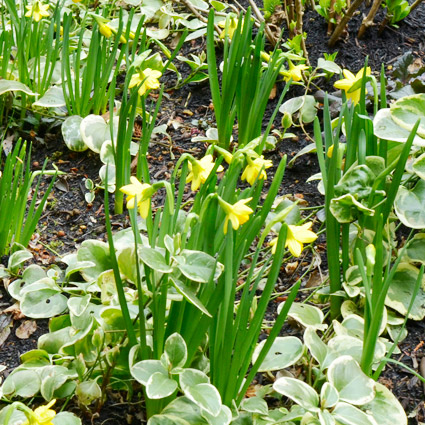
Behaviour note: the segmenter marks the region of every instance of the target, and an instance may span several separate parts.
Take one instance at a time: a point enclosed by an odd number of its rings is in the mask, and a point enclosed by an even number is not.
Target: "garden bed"
[[[49,158],[48,169],[53,161],[64,174],[57,179],[29,246],[35,263],[46,267],[58,263],[60,256],[75,251],[83,241],[90,239],[107,240],[103,191],[97,189],[94,198],[89,204],[85,198],[87,190],[83,182],[88,179],[98,182],[98,170],[102,165],[97,154],[90,152],[71,152],[65,147],[59,126],[44,122],[35,132],[30,119],[15,131],[24,138],[32,141],[32,169],[41,170],[44,159]],[[382,63],[388,76],[397,60],[410,50],[418,63],[425,64],[425,25],[422,18],[425,14],[425,3],[402,21],[398,29],[387,27],[381,35],[372,27],[362,41],[353,36],[362,18],[361,14],[353,18],[348,27],[349,35],[332,49],[327,46],[326,24],[320,16],[310,10],[304,14],[304,28],[308,33],[306,43],[312,65],[324,54],[339,51],[335,61],[343,68],[356,72],[363,67],[366,57],[373,73],[378,76]],[[175,75],[170,72],[163,77],[166,89],[157,121],[158,125],[166,124],[169,137],[160,136],[150,145],[147,157],[151,178],[156,181],[170,178],[175,163],[185,152],[201,159],[207,147],[206,143],[190,141],[195,136],[204,136],[206,127],[215,125],[214,113],[208,81],[184,85],[181,89],[167,91],[175,82]],[[5,365],[4,379],[19,365],[19,355],[36,348],[38,338],[49,330],[46,319],[31,322],[17,311],[6,310],[15,302],[2,287],[1,308],[1,334],[9,336],[0,340],[0,364]],[[303,207],[323,206],[324,200],[317,190],[317,181],[307,182],[308,177],[320,171],[315,154],[307,154],[297,159],[292,167],[286,169],[279,195],[291,195],[291,200],[298,200]],[[71,403],[66,408],[83,418],[83,424],[146,424],[138,387],[129,403],[120,392],[110,392],[101,412],[92,416],[89,409],[84,413]],[[423,385],[418,378],[399,367],[389,364],[379,380],[393,392],[409,415],[409,425],[424,422],[424,394]],[[304,272],[313,260],[310,253],[281,268],[276,291],[279,297],[302,276],[302,287],[321,283],[320,276],[327,276],[326,240],[323,234],[316,243],[316,264],[305,277]],[[425,352],[423,322],[408,321],[408,337],[400,344],[401,352],[395,358],[422,374],[421,361]],[[289,160],[311,142],[300,129],[291,130],[297,137],[279,142],[265,157],[274,162],[263,188],[268,189],[281,158],[286,154]],[[205,48],[204,36],[184,45],[184,55],[202,52]],[[112,227],[115,232],[130,226],[129,217],[126,213],[112,216]],[[283,84],[278,83],[276,93],[270,100],[263,119],[267,123],[277,103]],[[272,301],[267,311],[266,320],[271,322],[276,316],[276,301]],[[319,80],[318,86],[324,90],[334,92],[332,81]],[[163,203],[166,194],[159,192],[152,201],[154,209]],[[25,338],[16,336],[18,329],[25,325],[33,328]],[[302,87],[292,87],[285,98],[304,93]],[[295,326],[288,332],[302,337],[302,330]],[[313,124],[306,124],[305,131],[313,138]],[[187,189],[183,199],[190,199],[192,193]],[[181,65],[180,70],[184,77],[188,69]],[[45,179],[41,190],[46,190],[49,180]],[[281,115],[274,122],[279,129]],[[3,257],[3,264],[7,265],[8,257]],[[154,100],[157,94],[152,94],[149,100]]]

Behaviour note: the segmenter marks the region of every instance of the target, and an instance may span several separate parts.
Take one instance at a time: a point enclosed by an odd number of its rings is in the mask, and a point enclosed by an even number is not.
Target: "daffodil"
[[[230,220],[234,230],[238,229],[240,225],[246,223],[249,219],[249,215],[253,213],[253,210],[245,204],[251,201],[252,197],[244,199],[237,201],[234,205],[230,204],[219,198],[220,205],[226,214],[223,230],[225,235],[227,233],[228,225],[228,221]]]
[[[22,425],[53,425],[52,421],[56,415],[56,412],[52,409],[50,409],[57,400],[51,400],[48,404],[44,406],[40,406],[33,411],[33,416],[31,421],[26,420]]]
[[[198,161],[194,159],[188,162],[188,166],[190,171],[186,179],[186,183],[191,182],[191,190],[194,191],[199,189],[200,185],[204,183],[207,179],[215,165],[213,159],[212,155],[208,154]],[[221,165],[217,168],[217,172],[223,171],[223,167]]]
[[[288,82],[291,78],[293,82],[297,82],[302,80],[302,71],[309,69],[309,68],[306,64],[295,65],[291,62],[293,61],[288,60],[288,64],[289,70],[287,71],[280,71],[280,74],[284,76],[284,80]]]
[[[111,37],[112,33],[112,29],[106,24],[100,24],[99,27],[99,31],[104,37],[109,38]]]
[[[137,73],[133,74],[130,81],[129,88],[136,86],[142,83],[138,91],[139,95],[142,96],[149,90],[153,89],[157,89],[160,87],[160,83],[158,80],[162,75],[161,71],[149,69],[151,68],[145,68],[147,69],[141,70]]]
[[[219,37],[220,39],[224,39],[227,35],[231,41],[238,26],[238,20],[236,17],[232,16],[229,19],[229,21],[225,20],[218,23],[219,28],[224,28],[222,32],[220,33]],[[226,28],[227,21],[228,22],[229,22],[227,26]]]
[[[30,5],[25,6],[28,11],[25,14],[26,17],[32,17],[35,22],[39,22],[43,17],[48,17],[49,15],[48,10],[50,6],[49,4],[42,4],[42,2],[38,0],[34,0]]]
[[[300,226],[292,225],[288,225],[287,235],[285,245],[289,250],[291,254],[295,257],[299,257],[301,254],[305,243],[310,243],[315,241],[318,236],[314,232],[310,230],[312,226],[313,222],[308,222]],[[276,247],[278,239],[277,237],[272,239],[269,244],[272,248],[273,255],[276,251]]]
[[[111,21],[107,19],[102,16],[92,13],[90,15],[95,19],[99,27],[99,32],[105,37],[109,39],[112,35],[112,34],[117,35],[117,29],[113,28],[114,27],[110,25]],[[124,44],[128,42],[127,41],[125,37],[121,34],[120,36],[120,40],[119,41]],[[77,2],[80,1],[82,0],[77,0]],[[75,0],[72,1],[76,2],[76,1]]]
[[[144,220],[148,215],[150,206],[151,198],[154,191],[153,187],[149,184],[139,182],[136,177],[132,176],[130,178],[131,184],[121,187],[120,191],[127,195],[127,208],[132,209],[135,207],[135,201],[137,197],[137,204],[140,215]]]
[[[259,180],[268,178],[265,170],[273,166],[272,161],[264,159],[264,156],[261,156],[253,160],[248,156],[246,156],[248,164],[244,170],[241,179],[246,181],[252,186],[255,182],[258,176]]]
[[[345,78],[335,82],[334,87],[345,91],[347,99],[351,100],[353,104],[357,104],[359,102],[361,94],[361,88],[356,89],[352,92],[348,92],[357,82],[363,78],[364,68],[363,68],[355,75],[348,70],[344,69],[343,74]],[[371,71],[370,67],[366,67],[366,76],[370,75]]]

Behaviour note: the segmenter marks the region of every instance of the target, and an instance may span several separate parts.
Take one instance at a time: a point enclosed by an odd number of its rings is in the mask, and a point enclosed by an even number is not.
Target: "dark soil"
[[[61,255],[74,251],[83,240],[90,238],[105,238],[103,192],[99,191],[92,204],[87,204],[85,197],[84,177],[98,182],[98,171],[101,165],[97,155],[85,152],[79,153],[67,151],[57,127],[38,129],[35,137],[30,128],[25,133],[26,139],[33,139],[33,168],[40,168],[46,156],[53,160],[66,175],[57,181],[30,247],[38,264],[47,265],[56,263]],[[349,35],[332,50],[327,46],[326,23],[317,13],[309,11],[303,16],[311,65],[315,65],[324,52],[338,51],[336,62],[341,66],[354,72],[362,68],[367,56],[373,71],[379,72],[382,62],[386,67],[407,51],[412,51],[415,56],[424,59],[425,53],[425,4],[423,4],[401,23],[399,29],[387,28],[379,36],[376,28],[370,28],[364,40],[356,40],[355,33],[363,16],[358,15],[349,23]],[[203,133],[214,120],[208,83],[197,85],[190,84],[177,91],[169,92],[169,98],[164,99],[159,119],[161,124],[167,123],[172,142],[165,137],[151,146],[149,160],[153,180],[168,178],[177,157],[184,152],[190,152],[199,157],[205,149],[204,145],[191,142],[191,137]],[[391,389],[411,416],[409,424],[416,424],[424,419],[423,386],[416,377],[394,365],[389,365],[380,380]],[[311,206],[323,204],[323,199],[317,192],[315,183],[306,183],[307,178],[318,171],[317,162],[314,155],[305,155],[297,160],[294,166],[286,170],[281,194],[288,194],[304,200],[302,205]],[[0,335],[10,328],[10,335],[1,346],[0,363],[7,366],[4,377],[19,364],[19,355],[36,347],[37,338],[47,331],[47,320],[37,321],[37,330],[27,339],[19,339],[14,332],[24,319],[8,321],[12,314],[2,314],[0,318],[7,316],[5,321],[0,323]],[[84,420],[84,424],[143,424],[142,407],[139,403],[129,404],[116,395],[110,395],[99,416]],[[424,352],[423,341],[424,323],[408,323],[409,335],[401,345],[403,354],[396,358],[417,371]],[[268,155],[276,167],[284,153],[290,158],[311,141],[299,130],[297,139],[281,142],[276,150]],[[312,260],[307,258],[291,270],[283,270],[277,290],[282,291],[301,275],[302,268]],[[3,288],[0,297],[0,306],[3,310],[13,303]],[[322,255],[322,271],[326,273],[326,260],[323,255],[325,247],[323,238],[319,239],[318,250]],[[274,109],[281,87],[278,87],[278,94],[268,107],[264,119],[266,124]],[[113,217],[113,226],[117,229],[127,226],[126,217]],[[197,40],[189,47],[193,52],[205,47],[205,40]],[[272,306],[267,319],[273,320],[275,307]],[[292,88],[287,97],[301,94]],[[174,130],[172,122],[177,122],[182,125]],[[324,87],[332,91],[330,84]],[[306,131],[311,132],[311,127],[307,126]],[[170,86],[174,77],[170,75]],[[277,119],[275,126],[280,125]]]

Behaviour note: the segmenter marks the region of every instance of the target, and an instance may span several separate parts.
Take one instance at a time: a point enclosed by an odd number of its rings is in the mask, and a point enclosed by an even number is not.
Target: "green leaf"
[[[155,373],[162,373],[166,377],[168,377],[168,373],[163,365],[160,360],[143,360],[133,365],[130,370],[132,375],[137,381],[146,386],[151,376]]]
[[[337,198],[333,198],[330,202],[330,210],[339,223],[350,223],[356,220],[359,214],[363,214],[369,216],[373,216],[375,211],[366,207],[360,202],[355,199],[353,195],[348,193]]]
[[[173,271],[172,266],[168,265],[163,254],[157,249],[152,248],[144,246],[139,246],[138,251],[141,260],[149,267],[154,270],[158,272],[165,273],[170,273]]]
[[[77,259],[82,262],[89,261],[94,263],[94,266],[81,270],[81,273],[84,279],[89,282],[97,280],[98,276],[104,271],[112,269],[112,264],[109,253],[109,247],[107,243],[96,240],[85,240],[81,245],[81,246],[77,253]]]
[[[99,153],[104,142],[110,140],[111,140],[111,135],[110,124],[105,122],[105,121],[101,116],[95,115],[89,115],[81,121],[80,128],[81,137],[86,146],[94,152]],[[119,117],[113,117],[113,138],[115,141],[117,136],[118,130],[118,123]]]
[[[381,139],[404,143],[406,142],[411,132],[401,127],[392,119],[390,109],[386,108],[378,111],[374,118],[373,124],[374,128],[374,132],[375,136]],[[413,142],[413,145],[418,146],[425,146],[425,138],[420,137],[419,135],[415,135]]]
[[[410,190],[403,186],[399,187],[394,203],[396,215],[405,226],[415,229],[421,229],[425,228],[425,180],[419,180],[415,187]]]
[[[29,398],[35,396],[39,392],[41,383],[38,373],[34,370],[16,370],[7,377],[2,386],[2,394],[9,396],[15,396],[25,398]]]
[[[392,104],[390,108],[391,117],[396,124],[410,132],[418,120],[420,120],[420,124],[417,131],[418,136],[425,137],[425,94],[421,93],[416,95],[403,97]]]
[[[317,361],[319,365],[323,366],[324,361],[327,355],[328,349],[326,345],[317,334],[315,329],[307,327],[304,333],[304,342],[307,347],[312,355]]]
[[[82,423],[80,418],[76,417],[73,413],[69,412],[59,412],[54,418],[52,421],[53,425],[81,425]]]
[[[2,79],[0,81],[0,95],[2,95],[7,92],[15,91],[19,91],[24,93],[30,96],[34,96],[37,94],[33,92],[32,92],[29,87],[28,87],[24,84],[18,81]]]
[[[155,415],[150,418],[147,425],[209,425],[208,421],[202,417],[199,407],[186,397],[179,397],[168,404],[163,410],[160,415]]]
[[[181,367],[185,365],[187,358],[187,348],[186,343],[182,336],[178,333],[174,333],[168,337],[165,343],[164,353],[168,362],[172,368]]]
[[[413,238],[408,244],[405,252],[411,263],[412,262],[416,262],[420,263],[425,264],[425,233],[416,233]]]
[[[221,410],[221,398],[219,393],[217,389],[212,385],[208,383],[201,383],[194,386],[186,387],[184,391],[185,395],[202,409],[209,413],[213,416],[218,416]]]
[[[89,406],[92,402],[102,397],[102,392],[100,387],[95,380],[88,380],[86,381],[80,382],[77,386],[75,393],[77,397],[79,402],[85,406]]]
[[[258,372],[264,372],[284,369],[285,368],[294,364],[301,358],[304,348],[302,342],[297,337],[289,336],[284,337],[277,337],[274,341],[264,360],[259,368]],[[261,351],[266,343],[267,339],[265,339],[258,344],[253,354],[252,363],[255,363]]]
[[[332,362],[328,369],[328,373],[327,374],[329,382],[334,386],[339,393],[340,400],[356,405],[362,405],[371,401],[375,397],[374,386],[374,381],[365,375],[356,361],[350,356],[341,356]]]
[[[46,288],[44,289],[33,290],[24,294],[21,304],[21,311],[25,316],[33,318],[48,318],[59,315],[67,309],[67,297],[55,290]]]
[[[335,406],[338,402],[339,400],[339,395],[337,390],[334,386],[327,382],[325,382],[322,387],[321,390],[320,396],[321,406],[323,408],[331,408]]]
[[[265,400],[260,397],[251,397],[243,400],[241,404],[241,409],[245,410],[245,411],[262,415],[267,415],[268,413],[268,406]]]
[[[339,74],[343,71],[341,69],[335,62],[323,59],[324,58],[319,58],[318,61],[317,67],[331,73]]]
[[[376,424],[372,417],[368,415],[359,409],[351,405],[346,403],[340,402],[336,406],[331,415],[337,420],[339,424],[344,425],[376,425]]]
[[[425,179],[425,152],[415,159],[412,165],[412,168],[415,173],[422,179]]]
[[[305,327],[309,327],[318,330],[325,330],[328,326],[325,324],[323,324],[324,316],[322,310],[314,306],[307,304],[293,302],[288,313],[288,316],[295,320]],[[283,307],[284,303],[281,303],[278,307],[278,314]]]
[[[170,279],[174,286],[177,290],[185,299],[196,307],[206,315],[209,317],[213,317],[211,315],[205,307],[201,302],[196,296],[193,290],[184,284],[178,279],[173,276],[172,275]]]
[[[15,252],[9,257],[8,264],[8,269],[12,270],[16,269],[22,264],[33,257],[31,253],[29,251],[25,250],[20,250]]]
[[[273,385],[273,389],[279,393],[289,398],[302,407],[308,411],[315,412],[319,411],[319,397],[317,393],[314,389],[304,382],[294,378],[284,377],[277,379]]]
[[[172,258],[177,262],[178,269],[190,280],[201,283],[206,283],[210,280],[212,275],[214,274],[214,279],[218,279],[224,267],[218,262],[216,268],[216,260],[211,256],[203,252],[199,251],[183,250],[180,255]]]
[[[356,199],[360,200],[366,197],[371,193],[372,187],[376,177],[375,173],[366,165],[362,164],[363,165],[354,165],[346,172],[335,187],[335,196],[340,196],[346,194],[351,194],[355,195]]]
[[[398,267],[396,272],[390,284],[386,299],[385,304],[404,316],[407,314],[408,308],[411,301],[417,279],[418,278],[419,270],[415,267],[407,263],[401,263]],[[409,318],[415,320],[422,320],[425,316],[425,293],[422,284],[416,297],[409,315]]]
[[[206,383],[210,383],[208,376],[204,373],[196,369],[192,369],[188,368],[183,371],[180,375],[180,386],[184,392],[187,388],[193,387],[199,384]]]
[[[383,385],[377,382],[375,385],[376,387],[376,394],[374,399],[369,403],[361,407],[371,414],[379,425],[407,425],[407,418],[403,408],[395,396]]]
[[[151,399],[161,399],[167,397],[171,395],[176,391],[177,387],[177,382],[174,380],[169,378],[161,372],[154,372],[150,377],[146,385],[146,392],[147,396]]]
[[[64,97],[62,88],[55,86],[53,86],[48,89],[40,99],[33,103],[33,106],[43,107],[50,108],[61,107],[66,106],[66,102]]]
[[[80,128],[81,123],[83,118],[78,115],[72,115],[65,120],[62,125],[61,130],[64,141],[66,145],[70,150],[78,152],[84,151],[88,149],[88,146],[84,142],[81,135]]]
[[[220,12],[224,10],[228,7],[228,5],[222,2],[215,0],[210,0],[211,5],[213,6],[216,11]]]

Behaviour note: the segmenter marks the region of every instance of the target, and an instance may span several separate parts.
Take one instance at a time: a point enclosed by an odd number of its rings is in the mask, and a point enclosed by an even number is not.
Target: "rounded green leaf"
[[[375,395],[375,382],[363,373],[359,365],[351,356],[341,356],[332,362],[328,369],[328,373],[327,374],[329,382],[334,386],[339,393],[340,400],[356,405],[362,405],[371,401]]]
[[[182,367],[185,365],[187,358],[187,348],[186,343],[182,336],[178,333],[174,333],[168,337],[165,343],[164,353],[168,362],[172,368],[178,367]]]
[[[277,392],[289,398],[302,407],[308,411],[315,412],[319,411],[319,397],[317,393],[314,389],[304,382],[300,380],[294,378],[286,377],[278,378],[273,385],[273,389]]]
[[[259,369],[259,372],[273,371],[283,369],[296,363],[302,356],[304,347],[299,338],[292,336],[285,337],[277,337],[274,341],[270,349],[262,363]],[[253,354],[252,362],[255,363],[261,352],[267,340],[262,340],[257,346]]]
[[[328,326],[325,324],[323,324],[324,316],[322,310],[314,306],[307,304],[293,302],[288,313],[288,316],[295,320],[305,327],[310,327],[314,329],[321,330],[325,330]],[[284,305],[282,302],[278,307],[278,313],[280,312]]]
[[[401,127],[392,119],[390,110],[389,108],[385,108],[379,110],[377,114],[375,115],[373,123],[374,127],[374,132],[375,136],[381,139],[386,140],[404,143],[406,142],[411,132]],[[416,135],[412,143],[417,146],[425,146],[425,139]]]
[[[133,365],[130,370],[132,375],[137,381],[146,386],[151,376],[156,373],[161,373],[167,377],[168,373],[163,365],[160,360],[143,360]]]
[[[376,383],[376,394],[374,399],[369,403],[361,407],[371,414],[379,425],[407,425],[407,418],[402,406],[394,395],[383,385],[379,383]]]
[[[147,396],[151,399],[161,399],[167,397],[171,395],[176,391],[177,387],[177,382],[174,380],[169,378],[161,372],[156,372],[151,375],[146,385],[146,392]]]
[[[404,316],[406,315],[412,298],[419,272],[417,268],[407,263],[401,263],[398,267],[396,272],[390,284],[386,299],[385,304]],[[410,319],[417,320],[422,320],[425,316],[425,294],[423,287],[424,281],[422,284],[414,301],[409,316]]]
[[[77,115],[74,115],[67,118],[63,123],[61,129],[62,134],[64,141],[66,145],[70,150],[79,152],[87,150],[88,146],[84,142],[81,135],[80,130],[80,125],[83,119],[83,118]]]
[[[415,187],[410,190],[403,186],[399,187],[394,203],[396,215],[404,225],[410,228],[417,229],[421,229],[425,228],[425,180],[419,180]]]
[[[420,120],[420,124],[417,131],[418,136],[425,137],[425,93],[418,94],[404,97],[396,101],[390,108],[391,117],[396,124],[410,132],[413,128],[418,120]]]
[[[50,108],[66,106],[66,102],[64,97],[62,88],[55,86],[53,86],[48,89],[40,99],[33,103],[33,106],[43,107]]]
[[[321,390],[320,396],[321,406],[323,408],[331,408],[335,406],[338,402],[339,400],[339,396],[338,392],[334,386],[327,382],[325,382],[322,387]]]
[[[49,289],[40,289],[25,293],[22,299],[21,306],[21,311],[25,316],[33,318],[48,318],[59,315],[67,309],[67,297],[55,290]]]
[[[202,383],[194,386],[188,387],[184,390],[185,395],[197,405],[204,410],[210,414],[215,417],[219,415],[221,410],[221,398],[219,393],[217,389],[212,385],[208,383]]]
[[[69,412],[59,412],[52,421],[53,425],[81,425],[82,423],[80,418],[76,417],[73,413]]]
[[[137,249],[141,260],[149,267],[154,270],[158,272],[165,273],[171,273],[173,269],[170,265],[168,265],[164,256],[158,249],[151,248],[146,246],[141,246]]]
[[[12,373],[7,377],[2,386],[2,394],[9,396],[16,396],[25,398],[29,398],[35,396],[39,392],[41,383],[38,373],[34,370],[17,370]]]
[[[180,255],[173,257],[173,259],[177,262],[177,266],[182,273],[190,280],[201,283],[207,283],[210,279],[213,274],[216,280],[220,275],[222,270],[221,264],[218,263],[216,268],[216,260],[211,256],[203,252],[199,251],[183,250]]]
[[[338,424],[345,425],[377,425],[373,418],[359,409],[347,403],[341,402],[337,404],[332,413],[332,415],[338,422]]]

